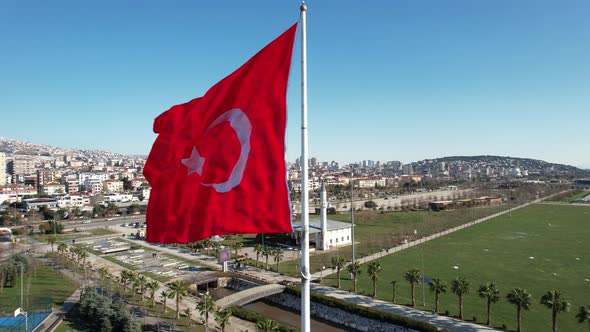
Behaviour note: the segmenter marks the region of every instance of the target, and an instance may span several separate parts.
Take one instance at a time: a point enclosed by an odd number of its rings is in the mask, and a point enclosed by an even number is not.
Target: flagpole
[[[301,332],[310,332],[310,283],[309,242],[308,189],[308,147],[307,124],[307,79],[306,56],[306,6],[304,0],[300,6],[301,16],[301,79],[302,94],[301,96],[302,112],[301,137],[302,141],[301,154],[302,163],[301,206],[301,221],[302,229],[301,256]]]

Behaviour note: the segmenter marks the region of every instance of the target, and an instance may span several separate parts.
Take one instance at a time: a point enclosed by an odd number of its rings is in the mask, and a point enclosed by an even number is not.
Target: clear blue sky
[[[548,1],[538,0],[354,1],[308,0],[308,30],[310,155],[321,160],[347,162],[365,159],[411,161],[442,156],[488,154],[536,158],[590,168],[590,2],[586,0]],[[153,119],[171,106],[201,95],[212,85],[230,73],[298,19],[300,2],[283,0],[233,1],[73,1],[5,1],[0,2],[0,136],[33,142],[75,148],[104,149],[122,153],[147,154],[156,136],[152,131]],[[289,87],[287,153],[291,162],[300,154],[299,45],[297,41]]]

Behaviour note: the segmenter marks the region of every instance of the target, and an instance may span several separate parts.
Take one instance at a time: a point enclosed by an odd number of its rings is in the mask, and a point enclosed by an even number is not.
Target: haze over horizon
[[[544,0],[477,2],[458,0],[444,2],[376,1],[367,4],[354,1],[326,2],[312,0],[308,2],[309,153],[320,160],[347,163],[362,160],[399,160],[405,163],[447,156],[495,155],[536,159],[590,169],[590,140],[575,138],[590,122],[590,44],[589,2],[573,0],[566,3]],[[0,136],[36,143],[69,148],[106,150],[124,154],[147,155],[156,136],[151,132],[154,118],[172,106],[205,94],[207,89],[236,69],[298,19],[300,2],[262,0],[255,3],[235,1],[197,3],[184,0],[169,4],[149,0],[141,3],[108,0],[99,3],[45,2],[41,0],[0,4],[0,34],[4,45],[0,58],[0,114],[4,120]],[[288,92],[287,160],[294,161],[300,153],[299,44],[296,40]]]

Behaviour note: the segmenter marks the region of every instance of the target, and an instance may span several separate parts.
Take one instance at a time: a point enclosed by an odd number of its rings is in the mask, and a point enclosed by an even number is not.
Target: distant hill
[[[132,156],[100,150],[71,149],[58,147],[21,141],[13,139],[0,137],[0,152],[4,152],[8,154],[17,155],[44,156],[57,156],[70,155],[85,158],[129,158],[134,156]]]
[[[452,163],[462,162],[476,165],[480,167],[486,165],[497,167],[512,168],[519,168],[522,170],[527,170],[530,172],[537,172],[541,174],[583,174],[587,175],[589,174],[588,170],[581,169],[574,166],[547,162],[542,160],[504,156],[479,155],[477,156],[449,156],[430,160],[437,163],[443,162]]]

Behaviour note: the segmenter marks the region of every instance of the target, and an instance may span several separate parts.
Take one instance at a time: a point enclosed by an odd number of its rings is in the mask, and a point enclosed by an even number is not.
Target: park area
[[[516,330],[516,307],[506,300],[506,294],[515,287],[525,288],[532,298],[530,311],[523,312],[522,327],[528,331],[549,331],[551,327],[551,310],[540,304],[540,298],[551,289],[558,289],[572,306],[569,312],[558,315],[558,328],[563,331],[580,331],[589,328],[578,323],[575,316],[580,306],[590,304],[590,241],[590,207],[574,206],[533,205],[513,212],[511,218],[506,214],[491,220],[386,257],[378,259],[383,269],[379,274],[377,297],[391,302],[392,294],[391,280],[397,280],[398,289],[396,303],[407,305],[411,303],[409,283],[403,279],[403,273],[411,269],[418,269],[424,274],[426,281],[432,278],[439,278],[447,283],[447,293],[441,295],[439,312],[448,311],[451,316],[458,316],[458,297],[450,292],[450,281],[459,276],[464,276],[470,283],[470,291],[465,297],[464,318],[471,321],[475,316],[479,324],[486,322],[486,300],[477,295],[478,287],[487,282],[495,282],[500,290],[501,300],[492,307],[492,325],[499,328],[504,324],[511,330]],[[416,289],[416,308],[431,311],[434,306],[434,296],[427,285],[418,285]],[[372,282],[367,273],[366,263],[358,280],[359,293],[372,294]],[[342,289],[352,289],[352,281],[348,280],[348,274],[344,271]],[[336,275],[324,279],[324,284],[336,285]]]
[[[69,297],[75,290],[78,286],[58,270],[47,266],[43,263],[34,259],[29,262],[23,278],[17,277],[16,284],[12,287],[6,287],[0,290],[0,324],[0,331],[20,331],[24,330],[24,317],[20,316],[13,319],[12,317],[14,310],[21,306],[21,283],[24,279],[22,301],[23,301],[22,308],[29,313],[29,322],[30,326],[34,326],[44,319],[47,314],[51,312],[51,308],[61,305],[65,299]]]
[[[399,246],[406,242],[431,235],[508,209],[509,205],[505,203],[494,206],[475,207],[441,211],[424,211],[386,212],[367,210],[355,212],[355,228],[356,258],[362,257],[382,251],[387,248]],[[310,258],[312,273],[319,272],[323,266],[327,268],[331,266],[331,257],[339,255],[350,261],[352,256],[351,246],[345,246],[340,248],[326,252],[318,251],[313,252]],[[295,259],[280,264],[279,272],[298,277],[298,265],[299,261]],[[328,219],[346,222],[350,222],[350,213],[328,215]],[[514,201],[513,206],[523,203]]]

